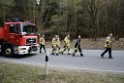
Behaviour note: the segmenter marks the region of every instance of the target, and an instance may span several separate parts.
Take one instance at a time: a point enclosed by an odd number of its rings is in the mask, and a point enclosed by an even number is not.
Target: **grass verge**
[[[78,71],[80,72],[76,71],[60,70],[58,71],[54,70],[50,70],[49,73],[49,75],[47,76],[44,75],[44,69],[42,68],[31,66],[17,64],[13,64],[5,62],[1,62],[0,60],[0,83],[124,83],[124,73],[112,73],[100,72],[102,73],[98,72],[94,72]]]

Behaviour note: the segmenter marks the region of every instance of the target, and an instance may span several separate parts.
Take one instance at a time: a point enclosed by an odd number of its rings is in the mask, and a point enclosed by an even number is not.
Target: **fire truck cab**
[[[0,52],[6,55],[7,56],[12,56],[13,54],[17,54],[21,55],[28,54],[37,53],[39,45],[38,47],[38,37],[37,26],[36,28],[35,24],[28,22],[5,22],[4,25],[4,27],[0,27]]]

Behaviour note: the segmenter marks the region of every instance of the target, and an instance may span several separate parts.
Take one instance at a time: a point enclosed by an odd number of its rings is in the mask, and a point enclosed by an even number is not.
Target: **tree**
[[[13,0],[0,0],[0,10],[1,8],[0,12],[0,16],[2,16],[1,20],[2,18],[2,21],[5,21],[6,18],[9,17],[11,7],[14,6],[12,4]]]
[[[99,15],[100,9],[101,11],[103,7],[107,6],[110,2],[110,0],[103,0],[105,1],[101,0],[86,0],[88,4],[88,11],[90,15],[90,22],[89,20],[90,24],[88,25],[90,25],[89,29],[90,35],[88,35],[92,38],[94,39],[92,40],[98,41],[98,37],[100,32],[99,19]]]

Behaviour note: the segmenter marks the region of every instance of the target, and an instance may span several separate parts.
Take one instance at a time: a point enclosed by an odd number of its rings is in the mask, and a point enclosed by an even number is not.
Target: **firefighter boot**
[[[63,56],[63,51],[61,53]]]
[[[79,55],[83,57],[84,56],[83,53],[79,53],[81,54]]]
[[[72,55],[71,54],[68,50],[68,55]]]
[[[72,56],[75,56],[75,53],[73,53]]]
[[[53,49],[51,54],[54,55],[55,55],[55,50]]]
[[[71,55],[70,50],[70,48],[68,48],[68,55]]]
[[[40,49],[40,54],[42,54],[42,51]]]
[[[56,52],[56,56],[60,55],[58,54],[60,53]]]
[[[60,55],[59,54],[59,49],[57,49],[56,52],[56,56]]]
[[[54,55],[54,52],[53,52],[50,54]]]

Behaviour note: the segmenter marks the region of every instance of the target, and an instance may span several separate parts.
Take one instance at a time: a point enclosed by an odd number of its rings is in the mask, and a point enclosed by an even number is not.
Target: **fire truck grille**
[[[32,46],[31,49],[33,51],[37,51],[37,46]]]
[[[36,43],[36,38],[27,38],[26,40],[26,44],[32,44]]]

